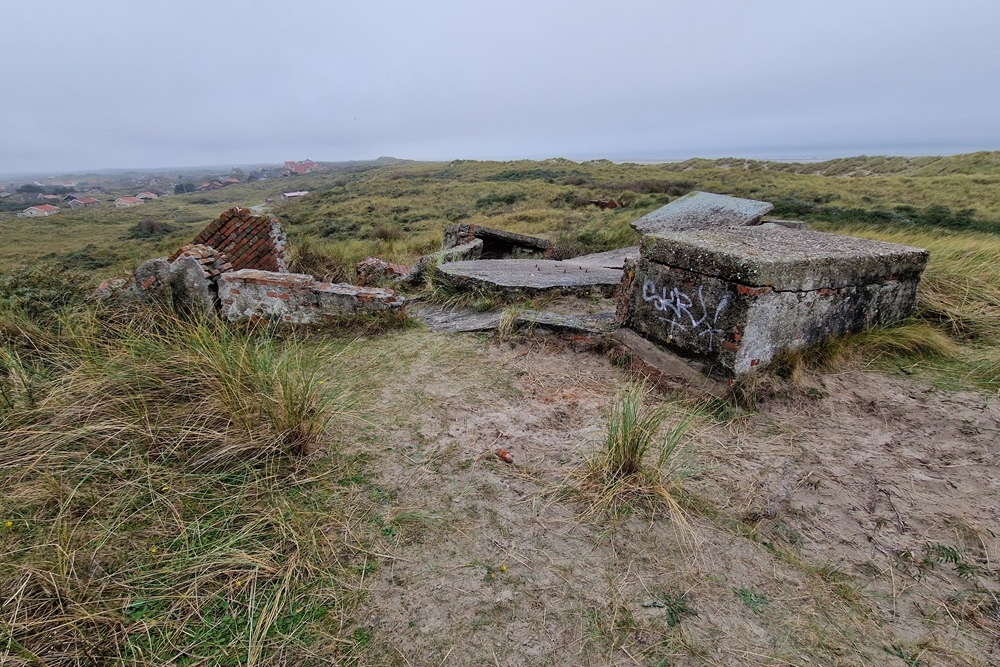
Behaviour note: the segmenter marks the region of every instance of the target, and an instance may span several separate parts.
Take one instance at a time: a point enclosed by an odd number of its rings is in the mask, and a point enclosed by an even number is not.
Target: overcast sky
[[[118,168],[274,163],[288,159],[343,160],[388,156],[432,160],[546,158],[645,160],[703,157],[818,158],[857,154],[942,154],[1000,149],[1000,3],[996,0],[669,0],[337,1],[181,0],[147,3],[134,0],[8,0],[0,6],[0,20],[7,27],[0,42],[0,173]]]

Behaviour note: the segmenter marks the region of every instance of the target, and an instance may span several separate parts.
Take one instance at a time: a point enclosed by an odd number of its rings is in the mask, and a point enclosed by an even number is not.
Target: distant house
[[[74,209],[79,208],[99,206],[100,202],[98,199],[90,197],[78,197],[73,199],[69,202],[69,206]]]
[[[304,161],[286,161],[284,167],[285,171],[288,175],[299,174],[304,174],[311,173],[319,169],[319,165],[311,160],[306,160]]]
[[[46,217],[57,213],[61,210],[56,206],[45,204],[42,204],[30,207],[19,213],[18,212],[18,217]]]
[[[143,204],[143,200],[137,198],[137,197],[125,196],[127,197],[122,197],[115,200],[114,204],[116,208],[125,208]]]
[[[282,198],[285,200],[301,197],[310,193],[307,191],[296,191],[292,192],[282,193]]]
[[[62,197],[58,195],[54,195],[42,194],[40,198],[46,201],[55,204],[62,201]]]
[[[142,200],[151,200],[156,199],[160,196],[150,191],[139,192],[135,197]]]

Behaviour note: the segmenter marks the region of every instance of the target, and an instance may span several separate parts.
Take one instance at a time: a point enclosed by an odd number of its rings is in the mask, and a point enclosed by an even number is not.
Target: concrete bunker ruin
[[[772,207],[771,203],[695,191],[635,220],[631,225],[643,234],[641,245],[562,261],[542,259],[491,259],[491,255],[525,252],[551,253],[547,241],[471,225],[451,225],[445,232],[445,247],[474,238],[484,243],[480,259],[444,262],[436,268],[437,277],[459,287],[488,287],[527,294],[554,290],[579,294],[607,293],[616,286],[617,324],[665,350],[677,354],[711,377],[731,379],[767,365],[783,352],[798,349],[830,337],[899,323],[915,311],[917,288],[929,254],[921,248],[811,231],[797,221],[762,222]],[[639,355],[646,345],[626,344]]]
[[[925,249],[758,222],[761,216],[741,214],[771,207],[763,201],[756,209],[735,198],[731,211],[719,195],[702,199],[703,193],[692,193],[635,222],[657,220],[663,224],[643,238],[638,259],[627,262],[619,296],[619,321],[649,340],[704,363],[709,374],[734,377],[767,365],[781,352],[801,348],[833,336],[899,323],[915,311],[917,287],[929,256]],[[720,213],[709,206],[693,215],[698,200],[722,206]],[[745,225],[719,224],[720,219],[730,223],[742,219]]]
[[[406,300],[390,290],[339,283],[326,283],[304,274],[289,273],[285,256],[286,238],[276,217],[255,214],[247,208],[235,207],[228,210],[199,233],[191,244],[184,245],[168,257],[147,260],[137,268],[123,292],[125,298],[143,302],[170,305],[179,312],[201,316],[219,316],[231,321],[274,321],[292,324],[318,324],[358,313],[401,310]]]

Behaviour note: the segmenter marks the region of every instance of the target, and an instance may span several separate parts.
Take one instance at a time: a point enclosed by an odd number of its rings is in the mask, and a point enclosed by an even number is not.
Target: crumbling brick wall
[[[248,208],[236,207],[228,210],[202,230],[192,244],[203,244],[225,254],[231,266],[231,270],[252,269],[276,272],[287,272],[285,256],[286,239],[278,221],[273,216],[255,215]],[[184,249],[180,249],[169,261],[173,261]]]
[[[168,258],[168,262],[173,262],[180,257],[189,256],[195,259],[201,267],[207,279],[213,281],[222,273],[234,270],[226,254],[210,246],[199,243],[185,244]]]

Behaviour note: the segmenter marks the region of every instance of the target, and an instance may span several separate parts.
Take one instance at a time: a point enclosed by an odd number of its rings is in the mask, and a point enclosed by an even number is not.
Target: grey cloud
[[[1000,50],[991,32],[1000,22],[1000,4],[985,0],[957,0],[945,6],[928,0],[868,2],[804,3],[797,0],[674,2],[521,1],[490,4],[451,1],[342,3],[309,0],[281,5],[256,0],[159,4],[96,0],[85,5],[58,0],[40,4],[19,0],[2,11],[7,25],[37,24],[40,14],[64,18],[45,22],[45,40],[35,39],[32,31],[13,31],[0,45],[10,94],[0,106],[0,172],[280,160],[305,157],[322,160],[358,159],[385,154],[421,159],[577,156],[649,159],[752,152],[751,157],[850,146],[869,153],[937,146],[942,151],[1000,148],[995,109],[1000,105]]]

